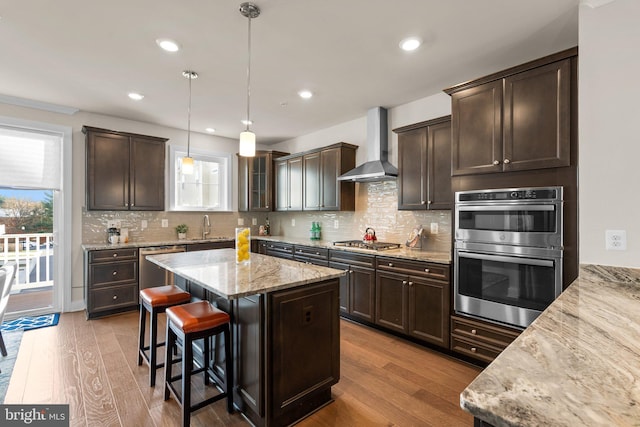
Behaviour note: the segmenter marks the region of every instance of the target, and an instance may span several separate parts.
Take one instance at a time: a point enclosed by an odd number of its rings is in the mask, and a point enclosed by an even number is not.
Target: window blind
[[[0,125],[0,187],[38,189],[48,189],[61,190],[61,174],[62,134]]]

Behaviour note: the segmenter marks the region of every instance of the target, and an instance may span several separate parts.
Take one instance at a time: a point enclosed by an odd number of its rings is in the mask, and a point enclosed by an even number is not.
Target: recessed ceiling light
[[[143,99],[144,97],[144,95],[138,93],[132,92],[128,94],[128,95],[130,99],[138,101]]]
[[[175,52],[179,50],[179,46],[175,41],[168,39],[157,39],[156,41],[157,45],[163,49],[164,50],[170,52]]]
[[[422,42],[420,38],[416,37],[408,37],[410,38],[403,39],[399,44],[401,48],[405,51],[413,51],[417,49],[421,44]]]
[[[253,121],[244,119],[240,121],[242,122],[242,124],[246,126],[247,125],[252,125],[253,123]]]
[[[298,94],[299,96],[304,99],[310,99],[312,96],[313,98],[313,93],[311,91],[307,90],[302,90],[298,92]]]
[[[214,128],[209,127],[204,130],[209,133],[213,133],[215,132],[215,128]]]

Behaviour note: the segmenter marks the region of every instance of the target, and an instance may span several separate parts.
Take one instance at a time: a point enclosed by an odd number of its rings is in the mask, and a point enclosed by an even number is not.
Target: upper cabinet
[[[575,48],[445,90],[452,98],[452,176],[562,167],[570,165],[572,79],[576,78],[572,61],[578,53]]]
[[[165,160],[165,143],[168,139],[107,130],[85,126],[82,129],[86,136],[86,204],[88,210],[164,210]]]
[[[357,146],[344,143],[339,143],[316,151],[308,152],[303,155],[303,165],[304,201],[303,210],[317,210],[336,211],[341,210],[346,211],[355,209],[355,182],[337,181],[339,176],[355,167],[355,154]]]
[[[446,116],[440,118],[394,129],[398,136],[398,210],[452,209],[453,197],[451,182],[451,116]]]
[[[303,159],[300,154],[295,156],[289,156],[279,159],[275,162],[276,176],[276,211],[302,211],[303,187],[303,180],[302,176],[303,170]]]
[[[239,164],[238,186],[239,190],[238,197],[238,211],[270,211],[274,210],[275,179],[274,166],[274,160],[280,157],[287,155],[288,153],[273,151],[257,151],[255,157],[245,157],[239,156],[238,164]]]

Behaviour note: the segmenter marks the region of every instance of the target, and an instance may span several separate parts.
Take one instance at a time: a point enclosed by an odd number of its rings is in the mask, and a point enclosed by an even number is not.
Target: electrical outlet
[[[606,250],[614,250],[623,251],[627,250],[627,241],[626,230],[605,230],[605,244]]]
[[[257,225],[257,218],[252,218],[252,225],[255,225],[253,226]]]
[[[294,227],[295,227],[295,219],[291,219],[291,226]]]
[[[161,227],[163,228],[167,228],[168,226],[168,219],[162,219],[161,222]]]
[[[115,223],[115,227],[119,229],[123,228],[122,227],[122,223],[121,220],[116,220]]]
[[[238,218],[238,222],[237,220],[238,226],[244,226],[244,218]]]
[[[114,220],[108,220],[107,223],[107,228],[115,228],[116,226],[116,221]]]
[[[339,220],[334,220],[334,229],[338,229],[339,227]]]
[[[141,223],[141,229],[145,230],[148,226],[148,221],[146,220],[142,220]]]
[[[438,224],[439,223],[431,223],[430,226],[430,233],[433,234],[438,234],[439,229]]]

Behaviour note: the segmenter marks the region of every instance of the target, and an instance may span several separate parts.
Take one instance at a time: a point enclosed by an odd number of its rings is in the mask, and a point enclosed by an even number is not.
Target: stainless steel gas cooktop
[[[397,243],[382,242],[374,241],[368,242],[370,241],[365,242],[361,240],[348,240],[344,241],[339,241],[333,242],[333,246],[338,246],[353,247],[357,248],[374,250],[378,251],[399,248],[401,245]]]

